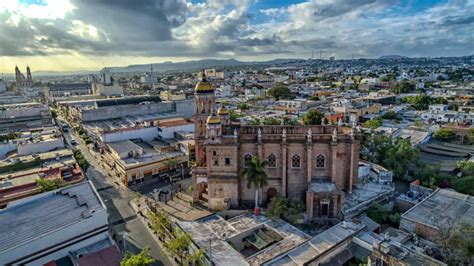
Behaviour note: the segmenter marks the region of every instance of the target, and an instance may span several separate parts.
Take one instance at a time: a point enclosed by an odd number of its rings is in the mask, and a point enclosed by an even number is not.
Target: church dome
[[[220,124],[221,122],[220,118],[214,113],[216,112],[213,112],[207,119],[207,124]]]
[[[218,110],[218,113],[216,113],[220,116],[227,115],[229,115],[229,111],[228,110],[225,106],[221,106]]]
[[[207,81],[205,75],[203,74],[202,80],[197,83],[195,89],[195,93],[214,93],[214,90],[210,82]]]

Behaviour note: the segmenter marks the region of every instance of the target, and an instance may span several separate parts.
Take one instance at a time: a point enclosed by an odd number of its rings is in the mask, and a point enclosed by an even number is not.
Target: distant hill
[[[233,59],[202,59],[204,60],[199,60],[180,62],[172,63],[174,62],[168,62],[148,64],[131,65],[124,67],[107,67],[113,72],[119,73],[122,72],[145,72],[150,71],[150,66],[152,65],[154,71],[159,72],[181,70],[185,71],[206,68],[217,68],[237,66],[252,65],[269,65],[280,64],[293,61],[297,59],[278,59],[267,61],[255,61],[249,62],[241,61]]]
[[[407,56],[397,55],[383,55],[385,56],[380,56],[379,59],[403,59],[408,58]]]

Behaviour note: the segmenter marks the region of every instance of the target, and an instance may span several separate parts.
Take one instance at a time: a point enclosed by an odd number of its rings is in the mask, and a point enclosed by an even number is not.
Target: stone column
[[[336,174],[337,168],[337,143],[334,143],[334,142],[330,144],[331,146],[331,181],[337,184],[337,178]]]
[[[306,146],[307,152],[307,165],[306,163],[307,169],[307,182],[310,183],[312,178],[312,170],[314,165],[313,164],[313,147],[312,143],[308,143]]]
[[[359,156],[355,154],[355,142],[353,139],[351,143],[350,163],[350,174],[348,188],[347,188],[349,193],[352,193],[353,180],[354,180],[355,167],[359,167],[354,165],[355,161],[355,156]]]
[[[282,177],[282,196],[286,198],[287,196],[287,145],[285,144],[281,144],[281,167],[282,171],[281,175]]]
[[[313,193],[311,192],[307,192],[306,201],[307,210],[306,211],[308,216],[308,220],[312,221],[313,219],[313,206],[314,202],[313,197]]]
[[[333,195],[332,197],[333,211],[333,215],[331,216],[336,217],[337,217],[338,203],[338,197],[337,195]]]

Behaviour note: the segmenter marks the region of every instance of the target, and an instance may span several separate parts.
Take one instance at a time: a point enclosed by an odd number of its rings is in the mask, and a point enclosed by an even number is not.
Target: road
[[[151,256],[157,260],[156,265],[171,265],[171,263],[166,255],[162,251],[145,226],[138,218],[136,213],[129,204],[132,199],[137,196],[136,192],[124,187],[119,186],[106,177],[107,175],[104,169],[97,163],[98,161],[91,153],[78,136],[74,135],[77,145],[70,145],[70,137],[74,134],[71,129],[63,134],[67,142],[72,148],[76,148],[80,150],[85,158],[90,164],[86,174],[87,178],[92,181],[107,208],[109,217],[109,223],[112,231],[121,249],[126,248],[126,250],[135,253],[139,252],[143,247],[149,247]],[[122,240],[124,232],[126,235],[126,242],[124,246]]]

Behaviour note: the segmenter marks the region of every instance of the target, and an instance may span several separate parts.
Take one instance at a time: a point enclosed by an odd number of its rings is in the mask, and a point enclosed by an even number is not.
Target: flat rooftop
[[[90,181],[86,181],[75,185],[43,193],[21,200],[15,201],[10,203],[7,208],[0,210],[0,243],[0,258],[2,253],[34,241],[60,230],[69,227],[73,227],[78,223],[89,218],[93,212],[106,210],[105,206],[98,196],[97,192]]]
[[[372,201],[375,201],[389,195],[396,189],[392,186],[374,182],[370,182],[366,183],[359,183],[353,186],[352,193],[345,193],[345,199],[342,211],[345,215],[351,212],[356,211],[363,211],[363,209],[358,210],[361,207]]]
[[[348,239],[363,229],[365,226],[361,224],[357,224],[350,222],[341,222],[319,234],[300,246],[262,265],[304,265],[318,258],[322,254],[332,249],[344,241]]]
[[[280,219],[276,220],[267,218],[264,216],[244,215],[238,216],[228,220],[224,220],[221,216],[215,214],[195,221],[189,222],[179,221],[178,223],[181,228],[190,234],[196,244],[202,248],[207,248],[211,242],[212,261],[216,265],[258,265],[294,248],[310,239],[310,237],[298,229]],[[262,226],[271,229],[281,236],[283,239],[275,243],[246,258],[238,251],[231,246],[228,241],[242,234],[248,234],[249,231],[261,228]]]
[[[463,223],[474,224],[474,197],[446,189],[439,189],[432,193],[424,200],[410,209],[401,216],[402,219],[407,219],[414,222],[426,225],[433,228],[438,229],[439,224],[443,225],[449,222],[452,224]]]

